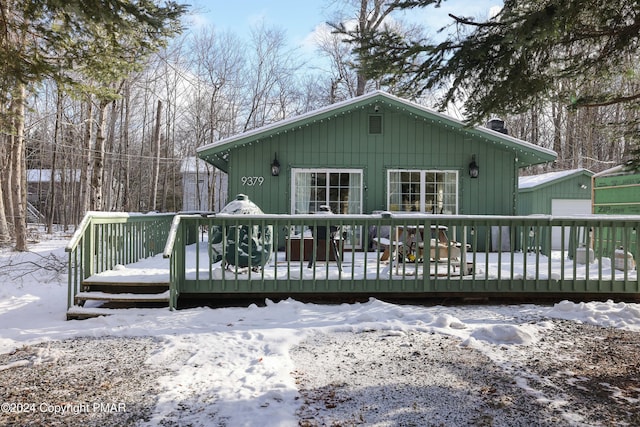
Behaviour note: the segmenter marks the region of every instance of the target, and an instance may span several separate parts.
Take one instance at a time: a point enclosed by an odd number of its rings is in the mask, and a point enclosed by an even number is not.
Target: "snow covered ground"
[[[513,425],[515,419],[501,412],[502,405],[520,417],[534,410],[552,411],[547,419],[537,414],[540,424],[591,425],[618,423],[596,422],[562,400],[563,393],[546,391],[548,386],[516,361],[572,358],[558,349],[558,341],[567,348],[585,345],[609,331],[622,331],[629,344],[639,378],[640,304],[606,301],[575,303],[565,301],[554,305],[430,306],[395,305],[373,299],[365,303],[329,305],[307,304],[292,300],[240,308],[194,308],[172,312],[162,309],[133,309],[118,315],[79,321],[65,321],[67,290],[66,274],[56,267],[65,262],[64,239],[44,241],[23,254],[6,251],[0,252],[0,375],[24,376],[22,371],[62,360],[63,349],[55,346],[68,339],[117,339],[104,343],[104,355],[99,344],[78,346],[75,360],[92,361],[92,353],[100,367],[128,352],[137,352],[140,369],[154,372],[149,381],[156,398],[143,419],[129,421],[138,425],[249,426],[344,425],[414,425],[417,421],[403,417],[409,412],[419,412],[426,425]],[[0,426],[21,420],[17,404],[27,404],[40,415],[41,425],[74,425],[74,412],[54,413],[47,408],[83,408],[84,398],[60,401],[4,401],[18,396],[4,381],[4,394],[0,394]],[[640,406],[640,379],[634,376],[635,386],[624,390],[624,405]],[[579,384],[586,381],[583,373],[566,368],[561,373],[565,384]],[[486,403],[477,403],[473,396],[499,395],[502,403],[487,408]],[[390,395],[401,397],[413,389],[412,396],[385,409]],[[571,335],[587,324],[590,339]],[[354,409],[342,418],[335,411],[345,411]],[[422,381],[418,390],[409,380]],[[391,409],[405,414],[388,416]],[[433,392],[422,399],[415,394]],[[490,385],[504,384],[498,391]],[[448,410],[453,418],[442,416]],[[128,405],[132,402],[109,402]]]

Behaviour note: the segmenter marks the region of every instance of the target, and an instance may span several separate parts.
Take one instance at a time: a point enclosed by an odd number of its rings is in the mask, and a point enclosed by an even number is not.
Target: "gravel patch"
[[[524,349],[520,346],[495,345],[490,358],[478,350],[462,345],[458,339],[428,332],[396,332],[374,331],[363,333],[342,333],[314,336],[292,350],[302,402],[298,415],[302,426],[448,426],[452,425],[491,426],[577,426],[640,425],[640,337],[637,333],[555,320],[541,341]]]
[[[458,340],[444,335],[418,332],[394,333],[372,331],[358,334],[344,333],[318,336],[296,348],[292,355],[297,368],[296,374],[304,404],[299,413],[303,426],[403,426],[502,425],[509,426],[552,425],[557,421],[549,411],[529,399],[527,394],[485,356],[470,348],[460,347]],[[318,364],[324,365],[324,370],[315,369]]]
[[[498,347],[506,361],[502,366],[506,372],[515,376],[521,387],[528,389],[531,395],[548,406],[562,412],[565,420],[572,425],[611,426],[640,426],[640,333],[623,330],[556,320],[549,334],[525,352],[515,351],[514,347]]]
[[[299,426],[532,426],[640,426],[640,333],[587,325],[570,321],[531,319],[530,323],[545,322],[541,338],[533,345],[493,345],[484,343],[481,350],[454,337],[425,331],[388,331],[374,330],[358,333],[345,332],[313,335],[291,350],[300,397],[298,414]],[[0,404],[13,403],[0,413],[0,426],[131,426],[149,422],[160,391],[159,378],[167,374],[166,369],[145,363],[153,353],[163,351],[163,341],[153,338],[125,338],[106,337],[72,339],[22,347],[9,354],[0,354]],[[213,410],[217,403],[208,396],[193,395],[194,406],[186,411],[203,406]]]
[[[11,353],[0,355],[0,402],[3,406],[0,415],[0,426],[127,426],[148,418],[156,403],[157,389],[157,378],[165,372],[144,363],[151,353],[159,349],[159,343],[153,338],[107,338],[80,338],[23,347]]]

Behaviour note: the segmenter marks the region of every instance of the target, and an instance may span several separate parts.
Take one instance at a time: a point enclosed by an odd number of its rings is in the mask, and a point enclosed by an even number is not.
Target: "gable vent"
[[[369,134],[374,135],[378,135],[382,134],[382,115],[369,115]]]

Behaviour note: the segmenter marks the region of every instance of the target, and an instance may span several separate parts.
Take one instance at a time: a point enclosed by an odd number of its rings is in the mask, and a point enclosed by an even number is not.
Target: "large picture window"
[[[414,212],[438,214],[457,214],[458,208],[458,171],[409,170],[388,170],[387,209],[393,212]]]
[[[322,169],[293,169],[292,190],[292,201],[291,212],[297,214],[315,213],[319,211],[321,205],[328,205],[334,214],[362,214],[362,170]]]

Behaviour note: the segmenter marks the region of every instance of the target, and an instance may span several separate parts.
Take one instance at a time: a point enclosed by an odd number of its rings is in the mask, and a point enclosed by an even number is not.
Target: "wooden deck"
[[[425,299],[474,301],[490,299],[507,299],[518,302],[558,300],[577,297],[638,299],[640,295],[599,291],[567,294],[565,285],[556,292],[517,292],[510,294],[502,292],[466,293],[454,290],[447,283],[464,284],[468,287],[482,287],[485,282],[511,279],[522,280],[528,277],[543,280],[561,276],[567,281],[603,276],[603,268],[593,264],[574,264],[571,260],[545,256],[533,253],[516,253],[509,257],[495,253],[467,255],[466,269],[462,270],[459,262],[421,263],[379,261],[380,252],[346,253],[339,269],[336,261],[317,261],[311,269],[305,260],[289,261],[286,252],[277,252],[264,268],[255,270],[230,266],[223,268],[220,263],[210,265],[205,242],[190,247],[186,261],[186,277],[189,284],[183,288],[179,297],[189,301],[189,305],[206,304],[213,300],[282,298],[291,297],[309,300],[316,296],[318,300],[349,300],[376,297],[383,299]],[[169,260],[158,255],[153,257],[92,276],[83,281],[82,290],[75,296],[74,303],[66,315],[70,320],[111,314],[134,308],[168,308],[170,300],[170,275]],[[333,291],[326,283],[337,281],[348,283],[366,282],[370,277],[381,277],[391,284],[384,289],[357,285],[352,287],[353,291]],[[429,292],[407,292],[407,286],[424,281],[426,264],[429,269],[429,279],[441,284]],[[281,283],[281,292],[271,287],[259,292],[243,291],[244,287],[233,285],[243,283],[256,283],[262,282]],[[637,281],[637,271],[616,270],[605,266],[604,275],[629,281]],[[301,291],[291,286],[291,281],[314,282],[314,288]],[[231,291],[219,292],[209,285],[226,281]]]
[[[396,296],[413,301],[417,298],[510,298],[514,300],[551,298],[581,301],[596,299],[636,300],[640,294],[640,281],[635,263],[640,258],[639,217],[588,216],[583,218],[540,216],[519,217],[410,214],[332,215],[291,215],[115,214],[89,213],[65,249],[69,253],[68,308],[71,316],[81,310],[120,306],[165,306],[167,288],[169,292],[168,308],[175,310],[186,297],[193,297],[196,304],[207,299],[243,298],[298,299],[335,297],[344,301],[370,297],[385,299]],[[253,245],[261,250],[277,243],[292,252],[291,238],[318,227],[336,227],[340,229],[338,253],[343,254],[340,265],[334,261],[318,261],[309,269],[302,245],[298,252],[302,260],[287,259],[285,251],[273,255],[265,265],[246,254],[247,246],[226,245],[218,254],[232,262],[257,262],[252,268],[237,268],[211,262],[209,257],[215,254],[207,242],[219,239],[222,229],[224,238],[233,242],[239,229],[254,230]],[[379,244],[388,230],[425,230],[445,228],[452,240],[459,242],[460,253],[448,250],[431,255],[416,237],[415,245],[402,239],[402,259],[390,253],[387,261]],[[397,238],[387,244],[399,254]],[[407,256],[406,246],[414,248],[414,258]],[[377,249],[364,253],[361,248]],[[256,227],[270,232],[255,232]],[[557,245],[551,235],[558,235]],[[421,236],[424,244],[428,237]]]

